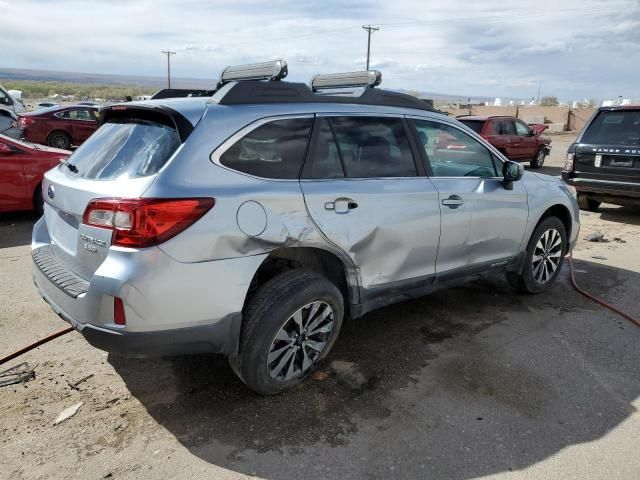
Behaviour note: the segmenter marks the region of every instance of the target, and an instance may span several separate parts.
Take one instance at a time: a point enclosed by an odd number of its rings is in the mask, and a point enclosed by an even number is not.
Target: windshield
[[[180,145],[180,140],[176,130],[165,125],[145,121],[125,119],[117,122],[110,122],[103,125],[71,155],[68,163],[74,167],[70,169],[83,178],[98,179],[134,178],[152,175],[158,172]]]
[[[589,126],[582,137],[581,143],[593,144],[628,145],[640,145],[640,110],[620,110],[616,111],[601,111]]]
[[[461,120],[462,123],[473,130],[477,133],[480,134],[482,131],[485,121],[477,120]]]

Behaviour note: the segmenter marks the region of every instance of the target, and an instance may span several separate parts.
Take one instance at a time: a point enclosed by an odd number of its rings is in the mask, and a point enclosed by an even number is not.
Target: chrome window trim
[[[415,115],[405,115],[406,120],[418,120],[436,123],[440,123],[456,129],[477,141],[483,146],[503,165],[508,159],[493,146],[478,134],[471,129],[463,125],[463,128],[453,122],[448,121],[444,121],[440,119],[431,117],[426,117]],[[503,180],[504,176],[490,177],[444,177],[432,176],[426,175],[430,178],[447,179],[447,178],[456,179],[464,178],[475,179],[499,179]]]
[[[222,155],[238,141],[249,133],[263,125],[274,121],[283,120],[287,120],[303,118],[315,118],[314,114],[307,113],[305,114],[296,114],[278,115],[260,118],[242,128],[228,138],[217,147],[210,155],[210,161],[220,167],[232,172],[251,178],[265,181],[286,182],[298,182],[300,178],[288,179],[284,179],[261,177],[240,171],[223,165],[220,160]],[[309,143],[311,140],[312,130],[309,135]]]

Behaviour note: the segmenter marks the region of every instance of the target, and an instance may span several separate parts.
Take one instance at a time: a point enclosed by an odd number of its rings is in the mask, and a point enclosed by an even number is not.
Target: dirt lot
[[[208,356],[145,360],[122,359],[93,349],[74,331],[0,368],[26,361],[36,370],[35,381],[0,389],[0,477],[10,479],[59,478],[240,478],[246,475],[272,479],[315,478],[477,478],[640,478],[640,414],[640,329],[581,297],[571,287],[566,264],[554,289],[537,297],[515,295],[500,276],[485,278],[417,300],[389,307],[346,325],[329,360],[314,379],[292,392],[272,398],[255,397],[233,376],[224,359]],[[582,215],[581,239],[575,252],[576,278],[583,287],[638,317],[640,312],[640,211],[605,205],[599,213]],[[28,214],[0,216],[0,356],[66,326],[39,297],[30,279],[30,230],[35,219]],[[553,136],[554,152],[544,171],[557,176],[571,135]],[[63,409],[83,401],[78,414],[55,427],[52,423]],[[587,243],[583,236],[599,229],[610,242]],[[75,387],[68,385],[92,375]]]

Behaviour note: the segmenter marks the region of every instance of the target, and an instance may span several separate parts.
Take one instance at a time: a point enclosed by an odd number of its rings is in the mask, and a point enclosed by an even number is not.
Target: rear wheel
[[[313,272],[302,270],[291,270],[278,275],[260,287],[250,300],[245,310],[239,357],[231,360],[232,367],[249,388],[262,395],[276,394],[298,385],[311,373],[330,351],[341,328],[344,308],[342,295],[336,286],[325,278]]]
[[[70,136],[66,133],[62,131],[55,131],[50,134],[47,138],[47,145],[51,147],[63,149],[68,150],[71,145],[71,140]]]
[[[547,217],[535,229],[529,241],[521,272],[506,272],[507,279],[511,286],[520,292],[532,294],[541,293],[548,289],[557,276],[562,266],[567,247],[566,230],[561,220],[556,217]]]
[[[600,202],[586,195],[587,194],[578,193],[577,197],[577,201],[580,209],[594,212],[597,211],[601,204]]]
[[[542,167],[544,163],[546,155],[544,148],[540,148],[533,159],[532,159],[530,163],[530,167],[533,169],[538,169]]]

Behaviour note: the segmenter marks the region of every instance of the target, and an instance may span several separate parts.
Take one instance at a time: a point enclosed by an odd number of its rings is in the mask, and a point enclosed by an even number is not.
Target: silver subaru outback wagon
[[[285,61],[225,68],[215,93],[209,97],[154,100],[112,106],[101,111],[101,127],[65,163],[47,173],[43,183],[44,215],[34,227],[32,247],[34,282],[45,301],[98,348],[132,357],[213,352],[227,355],[235,372],[254,392],[273,395],[300,383],[330,351],[345,319],[359,317],[373,309],[424,294],[455,279],[494,269],[505,271],[510,284],[520,292],[538,293],[548,289],[579,234],[578,209],[572,191],[558,179],[522,170],[462,124],[436,112],[415,97],[376,88],[382,79],[377,71],[315,76],[310,85],[280,81],[287,73]]]

